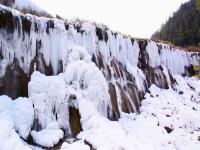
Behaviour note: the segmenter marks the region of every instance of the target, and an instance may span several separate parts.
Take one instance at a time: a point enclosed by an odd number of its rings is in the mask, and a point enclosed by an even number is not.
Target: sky
[[[113,31],[117,31],[127,35],[131,35],[132,37],[141,38],[150,38],[153,33],[160,28],[160,27],[168,18],[170,16],[178,9],[180,5],[189,0],[31,0],[33,1],[42,8],[52,14],[57,14],[68,19],[78,18],[96,22],[97,23],[101,23],[107,26],[113,30]]]

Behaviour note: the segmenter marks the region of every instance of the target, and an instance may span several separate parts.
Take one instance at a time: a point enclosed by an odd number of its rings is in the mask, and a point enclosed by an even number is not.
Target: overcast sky
[[[85,19],[105,24],[113,30],[136,37],[143,38],[149,38],[166,20],[173,12],[177,10],[180,4],[189,0],[32,0],[42,8],[53,14],[58,14],[68,19],[76,18]]]

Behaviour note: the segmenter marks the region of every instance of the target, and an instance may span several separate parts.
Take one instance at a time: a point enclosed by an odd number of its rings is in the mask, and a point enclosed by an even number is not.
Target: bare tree
[[[15,0],[0,0],[0,4],[10,7],[14,7],[12,6],[15,4]]]

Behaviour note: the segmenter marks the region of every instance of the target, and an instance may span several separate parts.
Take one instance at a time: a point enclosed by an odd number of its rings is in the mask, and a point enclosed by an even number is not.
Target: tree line
[[[181,5],[177,12],[174,13],[166,22],[166,23],[161,26],[160,30],[155,32],[152,36],[151,39],[154,40],[158,40],[167,41],[179,46],[188,46],[192,45],[196,46],[200,46],[200,0],[189,0],[191,1],[185,3]]]

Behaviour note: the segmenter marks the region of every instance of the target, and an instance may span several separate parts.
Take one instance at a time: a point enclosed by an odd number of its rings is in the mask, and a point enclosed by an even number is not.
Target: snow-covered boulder
[[[9,97],[5,96],[0,96],[0,149],[3,150],[21,150],[19,149],[27,150],[31,150],[28,146],[24,144],[20,137],[26,139],[27,137],[30,133],[30,127],[32,120],[33,116],[32,115],[32,108],[30,106],[28,100],[26,103],[25,100],[17,100],[16,103],[12,101]],[[29,107],[24,107],[22,106],[27,106]]]
[[[31,134],[32,138],[33,136],[33,141],[37,144],[44,147],[52,147],[58,143],[60,139],[62,139],[64,135],[63,131],[60,128],[59,130],[59,126],[57,122],[51,122],[46,128],[42,130],[37,132],[38,131],[32,131]]]

